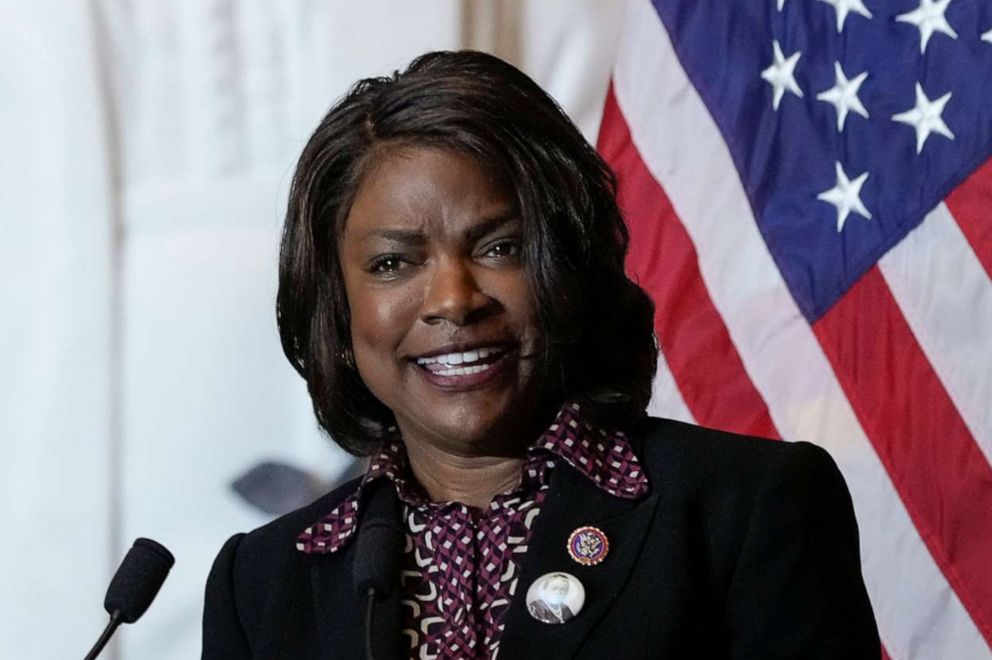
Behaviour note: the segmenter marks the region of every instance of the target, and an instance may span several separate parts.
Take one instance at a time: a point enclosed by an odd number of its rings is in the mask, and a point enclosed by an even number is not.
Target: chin
[[[438,410],[442,406],[435,406],[434,411],[441,414],[431,419],[419,418],[413,422],[434,436],[436,444],[443,445],[450,451],[467,455],[501,453],[513,449],[520,444],[527,446],[534,438],[522,438],[522,428],[527,426],[526,420],[520,416],[529,417],[529,408],[524,401],[497,400],[478,406],[453,406],[447,411]]]
[[[444,436],[448,438],[452,445],[459,445],[468,449],[475,448],[492,443],[492,437],[505,435],[501,430],[513,425],[515,415],[511,413],[504,415],[492,415],[471,411],[465,411],[461,413],[452,410],[452,414],[445,419],[438,425]]]

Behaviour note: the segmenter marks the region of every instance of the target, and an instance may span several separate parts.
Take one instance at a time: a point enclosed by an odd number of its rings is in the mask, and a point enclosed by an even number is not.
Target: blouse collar
[[[564,461],[606,493],[622,499],[638,499],[649,492],[650,483],[624,432],[599,428],[584,420],[578,403],[568,402],[562,406],[552,424],[528,450],[527,459],[522,468],[521,483],[513,492],[534,491],[547,484],[548,472],[557,461]],[[328,514],[305,529],[297,538],[297,549],[307,554],[324,554],[336,552],[348,543],[358,526],[363,493],[371,482],[385,478],[392,482],[401,501],[415,507],[443,506],[447,503],[432,503],[422,489],[411,477],[405,447],[399,437],[386,441],[372,458],[359,487]]]

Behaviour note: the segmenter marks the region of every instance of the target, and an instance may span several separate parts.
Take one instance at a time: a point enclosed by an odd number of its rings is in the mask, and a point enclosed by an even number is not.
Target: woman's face
[[[521,221],[507,196],[470,157],[455,152],[430,148],[407,147],[388,152],[377,160],[363,178],[342,231],[339,253],[351,315],[351,330],[356,366],[365,384],[393,412],[407,443],[420,441],[459,455],[489,453],[527,444],[534,439],[520,436],[530,430],[540,398],[535,366],[543,345],[536,321],[531,289],[521,258]]]
[[[569,592],[570,586],[567,578],[561,577],[551,577],[546,587],[545,602],[551,605],[560,605],[565,602]]]

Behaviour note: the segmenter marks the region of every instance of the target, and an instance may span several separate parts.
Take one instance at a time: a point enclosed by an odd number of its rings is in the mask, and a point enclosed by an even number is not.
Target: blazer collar
[[[533,491],[545,483],[546,464],[549,456],[555,457],[581,473],[604,491],[623,499],[639,499],[649,490],[649,483],[630,440],[623,431],[598,428],[582,417],[580,405],[566,401],[559,410],[553,423],[528,451],[521,475],[521,489]],[[297,538],[297,549],[308,554],[336,553],[352,539],[362,514],[365,489],[381,479],[387,479],[393,483],[401,500],[412,506],[428,505],[426,495],[409,477],[408,456],[399,436],[386,441],[374,456],[357,490],[341,502],[329,513],[303,530]]]

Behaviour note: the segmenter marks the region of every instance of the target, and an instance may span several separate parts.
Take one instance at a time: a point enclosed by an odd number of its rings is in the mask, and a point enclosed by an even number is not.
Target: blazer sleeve
[[[840,472],[827,452],[809,443],[790,443],[772,460],[758,488],[741,553],[730,585],[728,612],[730,643],[733,658],[880,658],[881,649],[876,626],[861,572],[858,531],[850,495]]]
[[[209,660],[244,658],[252,658],[251,651],[237,612],[237,598],[235,594],[233,574],[236,554],[244,534],[237,534],[227,541],[216,558],[207,581],[204,607],[202,633],[202,659]]]

